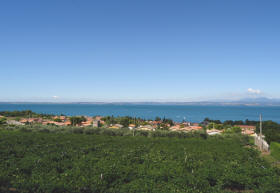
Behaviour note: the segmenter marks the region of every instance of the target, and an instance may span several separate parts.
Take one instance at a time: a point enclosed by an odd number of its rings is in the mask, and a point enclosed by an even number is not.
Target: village
[[[254,136],[256,135],[256,126],[248,125],[225,125],[212,123],[211,121],[204,121],[200,123],[186,122],[185,121],[179,122],[173,122],[172,120],[157,118],[154,120],[148,120],[136,119],[129,117],[120,117],[114,118],[107,116],[108,117],[98,116],[91,117],[89,116],[54,116],[42,117],[30,118],[10,117],[0,116],[1,119],[5,119],[7,125],[24,125],[39,124],[43,125],[66,126],[88,127],[116,129],[127,128],[131,130],[156,131],[157,129],[178,132],[190,132],[201,131],[205,130],[208,135],[218,135],[224,133],[234,132],[241,133],[245,135]]]

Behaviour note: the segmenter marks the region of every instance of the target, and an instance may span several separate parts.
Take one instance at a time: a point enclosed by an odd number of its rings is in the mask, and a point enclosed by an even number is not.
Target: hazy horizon
[[[0,101],[0,103],[59,103],[106,103],[156,103],[225,103],[223,104],[230,103],[259,103],[270,102],[271,104],[276,103],[278,104],[280,102],[280,98],[257,97],[256,97],[248,97],[248,98],[228,99],[220,99],[190,100],[163,100],[165,99],[152,100],[146,99],[148,100],[112,100],[108,101],[104,100],[88,100],[84,99],[78,100],[45,100],[45,101],[41,99],[37,100],[4,100]]]

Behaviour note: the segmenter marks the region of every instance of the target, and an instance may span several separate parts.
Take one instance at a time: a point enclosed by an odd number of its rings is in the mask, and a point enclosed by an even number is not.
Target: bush
[[[272,142],[270,146],[271,154],[272,156],[278,160],[280,160],[280,143],[274,142]]]
[[[72,132],[76,134],[82,134],[84,130],[83,128],[78,127],[74,127],[73,129],[72,127]]]
[[[136,130],[135,132],[135,136],[143,136],[147,137],[149,134],[149,132],[148,131]]]

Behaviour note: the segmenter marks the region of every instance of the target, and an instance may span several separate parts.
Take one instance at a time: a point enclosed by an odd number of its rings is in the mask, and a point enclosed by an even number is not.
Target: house
[[[248,130],[256,130],[256,126],[244,125],[235,125],[236,127],[240,127],[241,129]]]
[[[255,131],[251,130],[245,130],[241,132],[243,133],[242,134],[253,136],[255,135]]]
[[[64,122],[64,125],[68,125],[67,126],[71,125],[71,121],[68,120]]]
[[[115,124],[111,126],[108,128],[114,129],[118,129],[123,128],[123,125],[119,124]]]
[[[129,127],[128,127],[130,130],[135,129],[136,125],[134,124],[129,124]]]
[[[173,131],[183,131],[188,132],[202,130],[202,127],[198,126],[183,126],[183,127],[180,125],[177,125],[170,127],[170,130]]]
[[[190,126],[188,127],[195,131],[202,130],[202,127],[200,126]]]
[[[81,126],[91,126],[93,121],[94,120],[90,117],[85,117],[86,119],[86,121],[83,121],[81,124]]]
[[[148,131],[152,131],[156,130],[152,127],[154,126],[148,125],[142,125],[137,128],[139,130]]]
[[[97,116],[93,117],[94,122],[95,121],[99,121],[99,124],[102,125],[106,124],[105,121],[102,120],[103,117],[101,116]]]
[[[100,120],[93,120],[92,124],[94,128],[95,127],[100,127],[101,123],[100,125]]]
[[[171,127],[168,129],[172,131],[177,131],[181,129],[180,125],[175,125]]]
[[[244,125],[235,125],[236,127],[240,127],[242,131],[242,134],[249,135],[254,135],[256,130],[256,126]]]
[[[24,124],[18,121],[14,120],[8,120],[5,122],[9,125],[24,125]]]
[[[30,123],[34,123],[35,121],[33,118],[25,119],[26,118],[22,119],[18,122],[25,124]]]
[[[64,122],[55,122],[52,124],[59,126],[64,126],[65,125]]]
[[[66,116],[60,116],[59,118],[63,121],[67,120],[66,119]]]
[[[124,126],[120,124],[115,124],[116,127],[123,128]]]
[[[193,124],[191,122],[184,122],[182,123],[185,127],[190,126]]]
[[[81,125],[82,126],[91,126],[92,125],[92,121],[84,121],[86,122],[82,122]]]
[[[101,121],[102,117],[103,116],[95,116],[94,119],[97,120]]]
[[[215,135],[220,134],[224,131],[221,130],[213,129],[209,130],[206,131],[208,135]]]

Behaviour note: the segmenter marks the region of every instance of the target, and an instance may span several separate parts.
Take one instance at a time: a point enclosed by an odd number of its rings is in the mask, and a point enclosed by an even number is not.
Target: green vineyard
[[[12,131],[0,130],[0,192],[32,193],[71,192],[96,192],[117,193],[136,192],[143,193],[148,192],[165,193],[180,192],[268,192],[275,193],[280,192],[280,172],[278,168],[273,168],[259,156],[257,151],[249,147],[241,136],[229,137],[212,137],[204,138],[200,137],[182,138],[131,136],[109,136],[105,135],[62,133],[51,133]]]

